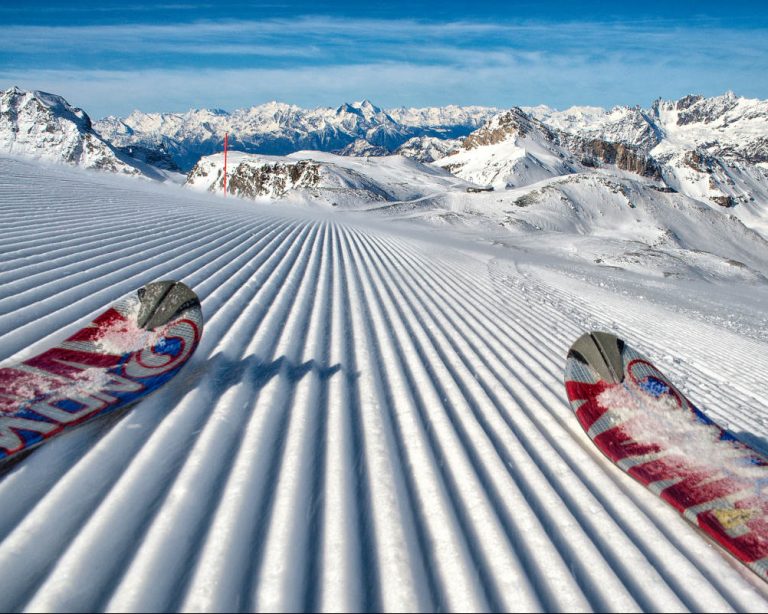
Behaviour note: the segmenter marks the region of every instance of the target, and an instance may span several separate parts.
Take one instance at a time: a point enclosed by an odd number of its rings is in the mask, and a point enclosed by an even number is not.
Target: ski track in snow
[[[576,282],[555,287],[556,274],[489,273],[488,257],[352,223],[345,217],[286,215],[284,211],[0,158],[0,359],[29,357],[79,327],[114,300],[152,280],[176,277],[200,295],[207,324],[198,352],[175,380],[130,410],[85,425],[50,441],[0,473],[0,609],[35,611],[380,611],[766,611],[768,594],[760,580],[715,548],[659,499],[605,460],[580,428],[567,405],[561,377],[566,349],[589,326],[610,326],[621,317],[620,297],[593,305],[575,298]],[[735,336],[723,347],[722,331],[700,322],[627,315],[618,332],[663,355],[672,334],[684,364],[660,364],[697,402],[734,427],[765,437],[765,344]]]

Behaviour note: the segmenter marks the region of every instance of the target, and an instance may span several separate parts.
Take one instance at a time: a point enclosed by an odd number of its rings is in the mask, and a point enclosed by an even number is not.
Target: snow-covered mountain
[[[422,136],[411,138],[398,148],[395,153],[407,157],[412,158],[425,163],[434,162],[459,149],[463,139],[445,139],[434,137]]]
[[[13,87],[0,92],[0,152],[16,155],[30,156],[50,161],[66,163],[111,172],[162,179],[163,177],[148,160],[144,163],[117,150],[94,130],[90,118],[83,110],[72,106],[60,96],[39,91],[26,91]]]
[[[655,161],[643,152],[643,145],[618,139],[609,133],[582,131],[570,132],[551,127],[518,106],[496,116],[465,139],[460,150],[449,153],[436,164],[470,181],[489,184],[499,188],[511,188],[608,164],[620,171],[627,171],[654,178],[660,174]]]
[[[12,89],[3,94],[4,150],[15,153],[32,153],[87,166],[163,176],[179,167],[193,168],[187,185],[206,190],[220,191],[222,164],[220,153],[224,133],[229,131],[231,148],[244,154],[230,169],[230,193],[246,198],[301,198],[316,204],[370,209],[381,202],[429,219],[443,219],[446,209],[455,215],[454,203],[466,201],[468,191],[495,189],[494,196],[478,196],[461,207],[486,223],[503,224],[509,204],[527,203],[525,215],[534,215],[541,190],[551,184],[558,193],[565,177],[576,176],[604,193],[598,200],[610,201],[615,193],[634,193],[633,204],[654,202],[662,192],[677,192],[686,198],[670,200],[670,206],[708,205],[768,237],[768,102],[737,97],[732,92],[715,98],[688,96],[676,101],[657,100],[650,109],[579,107],[558,111],[544,106],[503,110],[476,107],[455,107],[383,110],[366,100],[333,108],[306,109],[275,102],[229,113],[219,110],[202,110],[179,114],[134,114],[123,120],[108,118],[94,125],[108,138],[101,138],[84,113],[55,96]],[[578,216],[579,202],[569,215]],[[412,157],[413,165],[400,161]]]
[[[358,138],[347,146],[333,153],[337,153],[339,155],[361,157],[374,157],[390,155],[391,152],[386,148],[378,145],[374,145],[362,138]]]
[[[544,124],[516,108],[496,116],[481,128],[471,134],[463,141],[461,150],[440,159],[436,164],[469,181],[480,184],[488,184],[501,189],[534,183],[547,178],[575,172],[578,167],[558,141],[557,135]]]
[[[532,115],[516,107],[494,117],[485,125],[464,139],[460,149],[450,152],[436,164],[467,180],[503,189],[523,186],[547,179],[606,165],[614,166],[618,171],[627,171],[646,176],[657,177],[659,173],[655,162],[633,143],[615,142],[605,138],[589,137],[552,128]]]
[[[555,110],[545,106],[523,108],[528,114],[544,123],[552,129],[564,133],[578,136],[587,141],[600,140],[633,146],[643,153],[647,153],[660,142],[663,134],[651,117],[651,112],[637,107],[621,106],[608,110],[598,107],[572,107],[563,111]]]
[[[635,107],[616,107],[610,110],[593,107],[575,107],[560,112],[543,106],[528,108],[527,112],[554,128],[589,138],[596,138],[635,145],[643,151],[657,155],[669,149],[701,150],[712,156],[749,162],[755,164],[768,162],[768,100],[748,99],[729,92],[721,96],[708,98],[698,95],[689,95],[675,101],[656,100],[650,109]]]
[[[466,190],[471,184],[455,177],[446,171],[399,155],[376,157],[354,157],[316,151],[305,151],[283,156],[268,156],[235,152],[229,154],[227,168],[227,194],[253,200],[290,198],[292,202],[301,201],[315,205],[360,209],[377,204],[419,200],[429,196],[456,190]],[[215,154],[201,159],[189,173],[186,185],[193,189],[223,194],[224,163],[223,154]]]
[[[107,140],[120,147],[139,146],[151,149],[163,148],[183,170],[190,170],[199,158],[221,150],[225,133],[229,131],[231,147],[242,152],[272,155],[284,155],[301,150],[340,151],[360,139],[370,145],[392,152],[412,137],[425,136],[455,138],[469,134],[498,112],[495,108],[450,106],[438,108],[384,110],[365,100],[332,108],[305,109],[284,103],[273,102],[229,113],[219,110],[192,110],[185,113],[143,113],[137,110],[125,118],[108,117],[95,123],[95,127]],[[354,146],[350,153],[356,155]]]
[[[748,99],[729,92],[721,96],[708,98],[698,95],[689,95],[675,101],[656,100],[650,109],[635,107],[618,107],[608,110],[597,107],[574,107],[560,112],[544,106],[526,108],[525,111],[553,128],[587,138],[597,138],[619,143],[631,144],[644,152],[658,155],[671,148],[703,151],[712,156],[746,161],[755,164],[768,162],[768,100]]]
[[[593,107],[575,107],[561,112],[544,107],[514,108],[495,117],[484,126],[464,139],[461,149],[442,158],[436,164],[469,181],[491,184],[497,189],[511,189],[573,173],[593,172],[613,174],[621,183],[624,171],[656,180],[660,189],[676,191],[716,207],[731,208],[746,223],[763,223],[768,196],[768,101],[744,99],[729,93],[723,96],[708,99],[698,96],[689,96],[677,101],[656,101],[651,109],[645,110],[635,107],[618,107],[609,111]]]

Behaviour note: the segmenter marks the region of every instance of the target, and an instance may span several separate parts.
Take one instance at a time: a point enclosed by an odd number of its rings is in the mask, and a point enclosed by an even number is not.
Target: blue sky
[[[703,0],[666,3],[646,0],[630,7],[621,2],[408,2],[394,1],[327,2],[252,2],[169,0],[164,2],[42,1],[16,6],[16,0],[0,0],[0,89],[14,85],[59,93],[97,118],[110,114],[125,115],[135,108],[147,111],[177,111],[205,107],[233,110],[275,99],[309,107],[368,98],[383,107],[470,104],[499,106],[547,104],[559,108],[578,105],[650,104],[655,97],[676,98],[691,92],[714,96],[730,90],[745,96],[768,99],[768,11],[762,2],[710,2]]]

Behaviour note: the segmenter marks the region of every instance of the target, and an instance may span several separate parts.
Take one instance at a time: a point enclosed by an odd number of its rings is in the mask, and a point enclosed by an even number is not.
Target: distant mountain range
[[[619,191],[631,205],[638,189],[649,203],[661,192],[676,193],[719,210],[732,212],[745,224],[768,236],[768,101],[743,98],[730,92],[718,97],[687,96],[676,101],[657,100],[650,108],[630,107],[574,107],[560,112],[545,106],[523,108],[447,107],[384,110],[366,100],[331,108],[306,109],[275,102],[229,113],[219,110],[195,110],[180,114],[135,112],[123,119],[111,117],[95,122],[60,96],[11,88],[0,92],[0,151],[156,179],[182,181],[197,189],[220,190],[223,184],[222,142],[228,131],[233,152],[239,152],[228,170],[229,188],[241,197],[279,199],[296,197],[326,205],[371,208],[377,202],[419,201],[418,207],[445,206],[449,194],[495,190],[498,203],[512,199],[518,207],[527,206],[569,177],[578,182],[588,177],[598,191]],[[411,158],[407,165],[396,160]]]
[[[139,148],[145,151],[155,150],[170,158],[181,170],[189,171],[202,156],[221,151],[225,133],[229,133],[230,147],[240,152],[282,156],[299,150],[340,151],[346,148],[352,153],[371,151],[379,155],[394,152],[414,138],[433,137],[440,139],[454,139],[468,135],[497,113],[500,109],[481,107],[459,107],[455,106],[414,109],[403,108],[384,110],[365,100],[332,108],[305,109],[283,103],[273,102],[229,113],[219,110],[192,110],[185,113],[143,113],[137,110],[125,118],[108,117],[95,123],[94,127],[104,138],[121,149]]]

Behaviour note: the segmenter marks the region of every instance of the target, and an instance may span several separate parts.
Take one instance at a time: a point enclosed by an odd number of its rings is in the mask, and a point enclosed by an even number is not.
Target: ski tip
[[[199,298],[188,286],[181,282],[173,280],[165,280],[150,283],[144,286],[137,291],[140,302],[140,307],[137,322],[139,327],[152,330],[165,324],[186,310],[200,306]]]
[[[581,336],[575,341],[569,350],[568,357],[589,366],[605,381],[611,383],[621,383],[624,379],[624,366],[622,354],[624,343],[621,339],[610,333],[598,331],[592,331]]]

